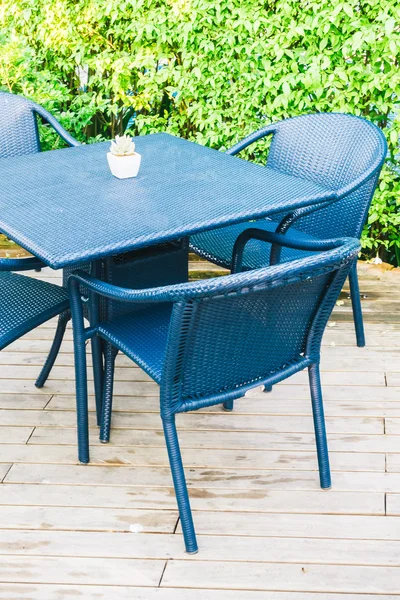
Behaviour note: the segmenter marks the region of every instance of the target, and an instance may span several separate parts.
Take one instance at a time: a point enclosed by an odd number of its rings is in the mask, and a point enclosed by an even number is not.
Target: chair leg
[[[234,401],[233,400],[229,400],[223,403],[223,410],[228,411],[226,412],[231,412],[233,409],[234,405]]]
[[[86,357],[86,347],[83,339],[77,341],[75,345],[75,367],[76,389],[77,417],[78,449],[78,458],[81,463],[89,463],[89,439],[88,416],[87,372]]]
[[[349,273],[350,293],[352,305],[354,322],[355,326],[357,345],[359,347],[365,347],[365,338],[363,320],[362,310],[361,305],[359,285],[357,271],[357,263],[355,262]]]
[[[162,419],[165,438],[174,485],[186,550],[187,553],[193,554],[198,552],[198,547],[194,527],[182,461],[175,423],[175,417],[173,414],[171,417]]]
[[[49,376],[51,370],[58,355],[59,351],[64,335],[67,323],[71,319],[71,315],[69,311],[66,312],[61,314],[60,313],[59,317],[55,335],[49,354],[35,383],[36,388],[42,388],[47,380]]]
[[[94,336],[91,340],[92,362],[96,408],[97,426],[101,426],[103,393],[103,355],[102,340],[98,336]]]
[[[102,412],[100,434],[100,440],[103,444],[109,442],[110,436],[111,421],[113,392],[114,372],[115,359],[117,352],[110,343],[105,343],[105,359],[104,378],[103,389]]]
[[[89,463],[89,438],[88,415],[87,367],[86,354],[85,333],[82,306],[79,290],[77,282],[70,279],[68,283],[73,324],[74,344],[75,380],[76,390],[77,420],[78,454],[78,458],[81,463]]]
[[[263,391],[265,392],[263,393],[268,393],[272,392],[272,385],[270,386],[265,386]]]
[[[329,459],[326,432],[323,405],[319,366],[316,362],[309,366],[309,380],[311,395],[313,415],[316,444],[317,448],[320,482],[321,488],[328,489],[331,487],[331,483]]]

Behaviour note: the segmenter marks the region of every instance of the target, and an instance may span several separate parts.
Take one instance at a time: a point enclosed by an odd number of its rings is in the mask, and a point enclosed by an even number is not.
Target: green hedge
[[[2,88],[31,97],[56,114],[67,128],[80,139],[88,141],[111,137],[123,131],[128,124],[133,134],[164,130],[217,148],[226,148],[248,133],[274,120],[312,111],[340,111],[366,116],[384,130],[389,142],[391,163],[395,164],[400,124],[398,113],[400,90],[400,0],[275,0],[3,0],[0,9],[0,84]],[[364,232],[363,243],[366,252],[400,264],[399,176],[386,165]],[[261,161],[262,154],[259,148],[250,158]]]

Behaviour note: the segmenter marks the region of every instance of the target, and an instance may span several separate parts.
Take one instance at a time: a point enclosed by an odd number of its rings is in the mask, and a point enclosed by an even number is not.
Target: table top
[[[134,138],[137,150],[143,157],[138,177],[124,180],[116,179],[109,170],[106,156],[109,146],[107,142],[18,157],[0,159],[0,230],[51,267],[56,268],[112,255],[182,237],[216,227],[285,212],[335,197],[334,192],[312,182],[282,173],[167,134],[154,134]]]

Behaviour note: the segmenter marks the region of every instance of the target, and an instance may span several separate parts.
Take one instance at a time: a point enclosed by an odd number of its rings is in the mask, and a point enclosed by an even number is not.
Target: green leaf
[[[290,91],[290,87],[287,81],[285,81],[282,85],[282,90],[285,95],[285,96],[289,96],[291,89]]]
[[[393,32],[396,25],[396,20],[392,18],[390,18],[386,20],[385,25],[385,35],[389,37],[392,33]]]

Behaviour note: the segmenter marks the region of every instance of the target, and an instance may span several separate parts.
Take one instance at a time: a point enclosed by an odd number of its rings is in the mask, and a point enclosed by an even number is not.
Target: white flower
[[[374,264],[382,264],[382,262],[383,262],[381,258],[377,255],[374,259],[371,260],[371,263]]]
[[[115,140],[111,142],[110,151],[112,155],[119,156],[124,156],[133,155],[135,152],[135,145],[131,137],[127,135],[120,136],[116,135]]]

